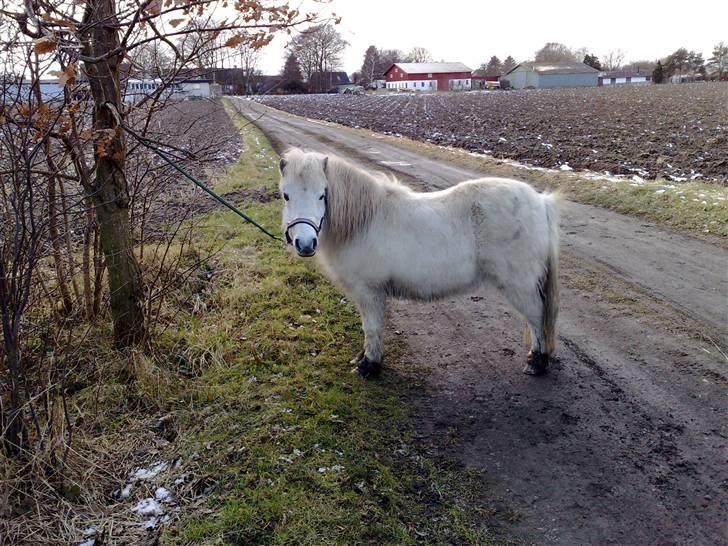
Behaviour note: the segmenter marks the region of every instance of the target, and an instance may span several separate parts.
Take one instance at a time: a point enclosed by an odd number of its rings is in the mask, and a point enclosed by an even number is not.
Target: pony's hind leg
[[[503,291],[509,301],[526,319],[530,342],[530,350],[527,357],[527,361],[523,372],[529,375],[542,375],[548,372],[549,356],[546,352],[543,325],[543,317],[544,307],[538,283],[528,283],[528,288],[511,285],[506,287]]]
[[[529,375],[542,375],[548,372],[549,359],[549,355],[543,351],[543,333],[541,325],[542,321],[540,316],[536,322],[526,317],[531,340],[530,350],[527,357],[526,365],[522,371]]]
[[[360,313],[362,321],[362,326],[365,338],[363,351],[351,362],[357,366],[353,371],[365,378],[376,376],[380,374],[383,351],[382,333],[384,325],[386,296],[384,292],[362,288],[352,292],[352,297]]]

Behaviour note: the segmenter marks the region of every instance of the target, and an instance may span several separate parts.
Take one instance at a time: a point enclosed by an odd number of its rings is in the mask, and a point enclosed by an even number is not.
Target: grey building
[[[598,82],[599,71],[583,63],[575,62],[526,62],[518,64],[501,79],[507,79],[510,83],[511,87],[515,89],[534,88],[581,87],[597,86]]]

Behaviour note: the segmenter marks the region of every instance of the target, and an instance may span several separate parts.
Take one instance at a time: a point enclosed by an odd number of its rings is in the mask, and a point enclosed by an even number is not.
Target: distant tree
[[[623,51],[619,50],[612,50],[602,57],[601,63],[603,70],[608,71],[612,71],[620,69],[624,60],[625,55]]]
[[[432,62],[433,58],[430,52],[426,48],[422,47],[415,47],[407,54],[404,62],[419,63],[423,63]]]
[[[360,85],[364,86],[365,84],[362,78],[362,74],[360,71],[356,71],[352,73],[351,73],[349,77],[350,80],[353,84]]]
[[[676,74],[681,75],[687,67],[690,54],[685,48],[679,48],[665,59],[662,63],[666,78],[669,78]]]
[[[281,75],[282,82],[281,85],[281,89],[287,93],[297,94],[306,92],[306,87],[303,81],[303,77],[299,63],[296,56],[292,53],[287,56]]]
[[[665,75],[663,70],[663,66],[661,62],[662,61],[658,61],[655,67],[652,72],[652,79],[653,83],[658,84],[662,84],[665,80]]]
[[[375,79],[384,79],[384,73],[393,63],[404,62],[405,55],[400,50],[394,49],[379,50],[379,59]]]
[[[691,50],[688,54],[687,65],[689,72],[694,73],[692,74],[699,73],[705,76],[705,62],[702,54]]]
[[[712,55],[708,60],[708,67],[712,68],[717,74],[719,80],[722,80],[725,73],[728,72],[728,46],[722,41],[716,45],[713,50]]]
[[[512,56],[508,55],[506,58],[503,62],[502,69],[502,74],[506,74],[512,70],[517,64],[515,60]]]
[[[583,59],[583,63],[597,70],[602,70],[602,66],[599,58],[595,55],[587,53]]]
[[[373,44],[367,48],[360,72],[361,74],[362,85],[366,86],[372,83],[376,79],[378,79],[378,71],[380,63],[380,54],[377,48]]]
[[[501,75],[502,71],[502,64],[499,58],[494,55],[490,59],[485,68],[485,76],[497,76]]]
[[[136,49],[131,51],[127,58],[132,66],[133,72],[143,78],[156,78],[167,73],[173,68],[174,64],[172,56],[161,41],[153,41],[141,45]]]
[[[337,69],[340,65],[342,55],[348,44],[332,24],[313,25],[299,34],[288,44],[288,50],[296,55],[307,82],[311,80],[311,75],[315,72],[325,73]],[[321,82],[320,86],[326,86],[325,77]],[[322,91],[326,89],[311,89],[311,91]]]
[[[473,75],[482,77],[486,76],[487,70],[487,63],[481,63],[478,68],[473,71]]]
[[[535,62],[576,62],[578,59],[573,51],[565,45],[557,42],[549,42],[535,53]]]
[[[242,82],[243,94],[247,95],[253,93],[253,85],[255,76],[259,73],[257,68],[260,60],[260,51],[250,46],[249,42],[244,42],[235,47],[235,53],[240,63],[240,67],[242,71]]]

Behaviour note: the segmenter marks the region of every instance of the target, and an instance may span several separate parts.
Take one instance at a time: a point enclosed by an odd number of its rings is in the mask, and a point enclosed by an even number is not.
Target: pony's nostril
[[[317,248],[317,239],[313,239],[312,246],[314,250]]]
[[[296,249],[296,250],[300,252],[302,250],[299,241],[299,239],[295,239],[294,241],[294,245]]]

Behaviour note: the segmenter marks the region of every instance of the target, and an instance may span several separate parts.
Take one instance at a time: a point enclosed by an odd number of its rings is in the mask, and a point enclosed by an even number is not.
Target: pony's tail
[[[556,325],[559,307],[559,212],[558,207],[562,196],[558,193],[553,193],[547,196],[546,207],[546,213],[549,235],[549,241],[548,254],[546,260],[545,275],[542,282],[541,295],[543,305],[542,324],[542,332],[544,344],[543,352],[550,355],[554,352],[556,344]]]

